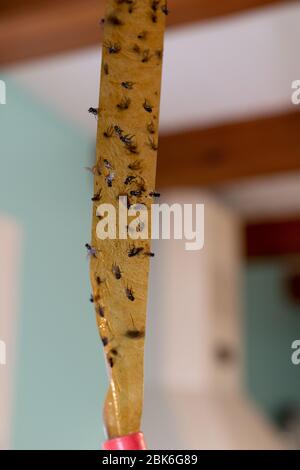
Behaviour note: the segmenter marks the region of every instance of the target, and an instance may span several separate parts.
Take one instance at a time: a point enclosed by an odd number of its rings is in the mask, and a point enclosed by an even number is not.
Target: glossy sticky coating
[[[109,372],[109,387],[105,401],[103,418],[108,440],[139,433],[141,427],[144,387],[144,350],[148,288],[148,275],[150,267],[151,249],[151,210],[156,190],[155,180],[157,151],[159,135],[159,115],[164,33],[165,27],[165,0],[105,0],[106,8],[103,24],[103,45],[100,98],[98,107],[89,109],[93,119],[98,118],[96,161],[91,170],[94,175],[92,238],[86,245],[90,261],[90,274],[92,289],[91,301],[95,307],[98,328],[103,346]],[[117,224],[107,238],[106,213],[101,213],[107,204],[114,209]],[[144,209],[135,227],[131,227],[132,219],[127,217],[127,209],[138,204]],[[149,222],[148,227],[143,217]]]
[[[146,446],[143,433],[139,432],[140,433],[128,434],[130,435],[120,437],[106,441],[103,445],[103,450],[146,450]]]

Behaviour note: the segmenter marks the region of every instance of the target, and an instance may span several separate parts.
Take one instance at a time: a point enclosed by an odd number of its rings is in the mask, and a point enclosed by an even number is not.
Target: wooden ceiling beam
[[[102,32],[99,22],[104,15],[105,0],[61,0],[57,1],[49,0],[1,0],[0,5],[0,66],[4,66],[29,59],[46,56],[57,53],[99,44],[102,38]],[[250,9],[287,2],[283,0],[169,0],[169,5],[171,12],[168,19],[168,26],[177,26],[198,21],[202,21],[234,13],[238,13]]]
[[[295,111],[284,114],[218,126],[210,128],[194,130],[161,136],[158,163],[158,187],[177,186],[210,186],[233,181],[291,171],[300,170],[300,147],[299,143],[300,113]]]

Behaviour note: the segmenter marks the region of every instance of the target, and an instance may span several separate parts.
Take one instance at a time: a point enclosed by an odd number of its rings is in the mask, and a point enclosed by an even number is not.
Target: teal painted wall
[[[77,129],[71,127],[16,86],[7,78],[7,104],[0,107],[1,151],[0,176],[0,212],[15,217],[23,228],[23,243],[20,306],[18,317],[16,392],[14,399],[13,436],[13,447],[17,449],[98,449],[102,440],[102,404],[106,387],[106,374],[92,306],[89,302],[90,289],[84,244],[90,239],[90,224],[92,181],[84,167],[90,164],[94,156],[93,143]]]
[[[248,388],[252,396],[270,415],[275,417],[280,407],[288,403],[300,405],[300,366],[293,365],[291,361],[292,350],[291,345],[295,339],[300,339],[300,307],[290,302],[285,290],[285,274],[284,264],[278,260],[271,262],[258,262],[248,265],[246,273],[246,316],[245,321],[247,366],[246,371]]]

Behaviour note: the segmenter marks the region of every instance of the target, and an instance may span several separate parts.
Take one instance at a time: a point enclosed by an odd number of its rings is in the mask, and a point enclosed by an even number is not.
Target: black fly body
[[[167,16],[169,14],[169,10],[168,7],[167,2],[161,7],[161,11]]]
[[[142,62],[145,63],[149,62],[149,61],[151,57],[150,51],[151,50],[147,49],[143,51],[142,56]]]
[[[112,267],[112,272],[114,276],[117,280],[120,280],[122,276],[121,273],[120,267],[118,265],[114,264]]]
[[[121,50],[121,45],[118,43],[113,43],[109,41],[105,43],[104,42],[104,46],[107,50],[109,54],[116,54],[120,52]]]
[[[127,287],[125,290],[125,292],[127,297],[130,301],[134,301],[135,299],[132,289]]]
[[[104,307],[100,306],[99,306],[97,311],[100,317],[103,318],[104,318],[105,314]]]
[[[98,108],[90,107],[88,110],[88,112],[94,116],[95,117],[99,116],[98,115]]]
[[[160,193],[153,191],[149,193],[149,196],[154,198],[158,198],[160,197]]]
[[[132,90],[134,86],[134,82],[128,81],[123,81],[121,84],[122,87],[129,90]]]
[[[141,162],[139,160],[135,160],[135,161],[131,163],[128,165],[128,169],[132,170],[133,171],[137,171],[141,170]]]
[[[125,334],[126,337],[130,339],[140,339],[145,337],[145,335],[144,331],[132,330],[127,330],[127,332]]]
[[[115,177],[113,172],[111,173],[109,173],[106,177],[106,184],[107,182],[108,187],[112,187],[113,181]]]
[[[112,169],[113,168],[110,162],[106,159],[104,159],[104,164],[107,169]]]
[[[114,26],[122,26],[124,24],[117,15],[112,13],[113,14],[108,15],[107,19],[106,17],[106,22],[111,25]]]
[[[131,102],[130,98],[126,97],[125,97],[117,104],[117,108],[122,111],[128,109],[131,103]]]
[[[143,104],[143,106],[146,112],[147,111],[148,113],[152,113],[153,111],[153,107],[147,100],[146,98]]]
[[[127,176],[124,182],[125,185],[129,185],[132,181],[136,179],[136,176],[130,175],[128,176]]]
[[[158,146],[154,140],[153,138],[149,137],[148,142],[148,144],[152,150],[156,151],[158,150]]]
[[[94,194],[94,196],[90,199],[94,202],[99,202],[101,198],[101,190],[98,191],[98,192]]]
[[[145,40],[147,37],[147,32],[145,31],[143,31],[139,33],[137,37],[139,40]]]
[[[109,73],[109,67],[107,63],[104,63],[103,68],[105,75],[108,75]]]
[[[131,192],[130,190],[130,195],[133,196],[138,197],[142,196],[142,191],[140,190],[132,190]]]
[[[142,252],[143,252],[144,248],[142,247],[132,247],[128,252],[128,257],[134,257],[138,255]]]
[[[105,130],[103,134],[105,136],[103,137],[109,138],[113,136],[114,134],[114,128],[112,125],[110,126]]]
[[[147,127],[147,131],[151,134],[155,134],[156,130],[155,125],[153,121],[152,121],[148,123]]]

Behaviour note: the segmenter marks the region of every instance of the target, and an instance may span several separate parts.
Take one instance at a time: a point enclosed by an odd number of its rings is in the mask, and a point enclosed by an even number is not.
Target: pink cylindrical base
[[[129,434],[129,435],[116,438],[106,441],[103,445],[103,450],[146,450],[146,446],[143,433],[139,432],[140,433]]]

